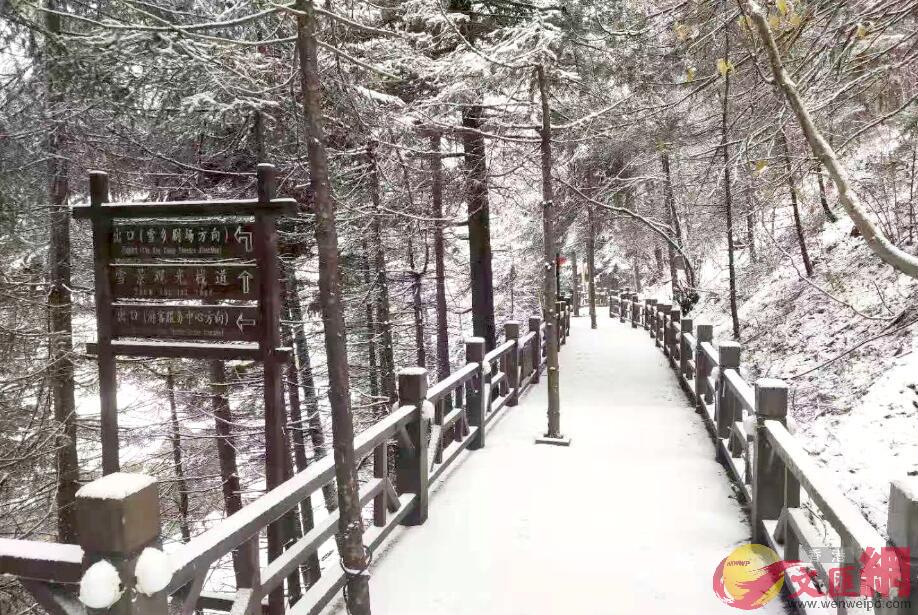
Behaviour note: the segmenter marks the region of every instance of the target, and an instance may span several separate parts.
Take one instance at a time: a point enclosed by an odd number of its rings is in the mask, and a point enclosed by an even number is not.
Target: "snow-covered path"
[[[718,601],[711,588],[714,568],[733,548],[749,540],[750,530],[699,417],[692,411],[662,355],[645,332],[600,315],[598,331],[590,331],[588,317],[572,318],[572,334],[561,352],[562,429],[573,441],[569,448],[533,444],[545,428],[546,388],[543,379],[489,431],[486,447],[459,460],[431,497],[429,521],[420,527],[398,529],[388,548],[376,554],[370,577],[373,612],[377,615],[497,614],[502,615],[614,615],[631,612],[676,615],[738,612]],[[760,612],[783,613],[776,601]]]

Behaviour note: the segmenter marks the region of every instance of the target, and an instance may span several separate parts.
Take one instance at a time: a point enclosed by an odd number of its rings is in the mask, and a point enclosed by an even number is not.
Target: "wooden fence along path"
[[[170,611],[188,615],[199,609],[225,611],[238,615],[260,613],[269,595],[337,533],[338,514],[332,513],[265,567],[252,560],[258,549],[246,548],[258,543],[268,525],[298,507],[302,501],[335,479],[333,461],[330,454],[249,504],[225,520],[169,553],[168,584],[146,596],[134,573],[144,548],[162,544],[157,483],[149,476],[121,473],[110,474],[85,486],[77,494],[79,546],[0,538],[0,573],[15,575],[45,610],[57,614],[85,614],[89,612],[77,599],[76,588],[90,565],[104,559],[117,568],[124,591],[121,599],[106,612],[136,615],[164,615]],[[358,435],[354,443],[357,460],[373,455],[373,478],[361,485],[360,503],[372,507],[372,524],[363,535],[366,546],[373,552],[397,525],[422,525],[428,517],[429,487],[464,451],[484,448],[488,427],[538,381],[546,363],[546,336],[558,331],[563,344],[570,330],[570,311],[566,303],[558,302],[557,322],[547,326],[537,317],[530,318],[525,335],[516,321],[504,325],[504,342],[486,354],[482,338],[465,340],[467,364],[428,389],[426,369],[404,369],[398,376],[398,402],[389,415]],[[233,598],[207,595],[202,590],[213,565],[235,551],[245,570],[241,577],[253,579],[252,587],[239,588]],[[345,582],[345,572],[335,564],[286,612],[300,615],[318,613],[339,593]],[[396,485],[388,476],[387,449],[391,441],[397,443]]]
[[[575,442],[569,449],[529,446],[525,463],[483,463],[524,436],[531,442],[544,421],[543,388],[512,413],[506,414],[541,377],[547,335],[559,334],[563,344],[571,328],[570,311],[563,305],[557,322],[546,325],[533,317],[525,334],[518,323],[505,324],[505,341],[486,354],[482,339],[466,340],[466,366],[428,388],[426,371],[414,367],[398,374],[399,402],[389,415],[354,438],[357,459],[373,458],[373,477],[361,485],[361,502],[372,510],[372,525],[364,534],[365,545],[374,552],[397,526],[422,526],[403,530],[404,543],[441,527],[425,545],[456,545],[456,528],[464,528],[463,505],[490,516],[501,533],[466,539],[449,553],[428,553],[429,561],[396,545],[372,573],[385,580],[371,585],[371,595],[389,607],[381,613],[520,612],[513,601],[491,610],[501,600],[527,595],[537,599],[526,612],[708,612],[732,608],[715,601],[709,587],[714,565],[736,545],[748,540],[748,532],[701,435],[706,425],[721,459],[750,508],[753,541],[769,545],[784,559],[805,559],[814,547],[841,546],[845,562],[812,562],[823,577],[840,564],[859,566],[859,554],[888,544],[834,485],[786,428],[788,389],[784,382],[765,378],[750,385],[739,374],[741,347],[734,342],[713,343],[711,325],[694,325],[675,308],[625,291],[608,296],[609,315],[623,324],[587,331],[588,318],[577,319],[574,329],[583,329],[566,351],[562,395],[566,425]],[[266,528],[335,478],[330,455],[247,505],[241,511],[170,552],[161,588],[136,576],[144,548],[162,543],[157,485],[149,476],[116,473],[87,484],[77,496],[79,545],[0,539],[0,572],[16,576],[46,610],[53,613],[87,613],[74,588],[101,559],[115,567],[124,593],[108,612],[129,615],[192,614],[197,608],[244,614],[261,612],[268,595],[336,533],[338,518],[333,512],[266,566],[251,557]],[[918,487],[904,479],[891,483],[888,528],[892,546],[918,548]],[[235,551],[250,583],[231,597],[208,595],[201,590],[214,564]],[[346,580],[343,570],[329,565],[318,582],[286,611],[295,614],[320,613],[337,596]],[[461,497],[428,522],[430,485],[462,457],[442,489],[445,503],[454,484]],[[476,553],[500,564],[484,576],[462,562]],[[484,499],[471,498],[483,472],[501,484]],[[642,349],[636,333],[660,349],[676,378]],[[419,612],[402,606],[403,596],[422,596],[421,585],[431,600]],[[460,608],[443,608],[437,597],[445,586],[455,593]],[[815,510],[834,530],[828,538],[817,530],[807,511]],[[397,443],[396,480],[387,475],[386,449]],[[400,558],[417,574],[394,573],[385,563]],[[439,560],[452,562],[442,576],[427,573]],[[681,401],[681,387],[702,418],[700,422]],[[493,600],[467,611],[482,595]],[[521,557],[513,548],[537,545]],[[510,417],[491,433],[502,413]],[[456,583],[456,571],[473,576]],[[558,574],[570,584],[551,584]],[[885,612],[914,613],[905,607]],[[401,581],[406,590],[393,592]]]
[[[754,542],[772,547],[782,559],[805,562],[818,572],[824,588],[828,586],[830,569],[850,566],[856,579],[860,577],[861,557],[869,548],[878,553],[882,547],[893,546],[910,549],[911,588],[917,590],[918,556],[918,483],[913,479],[894,480],[890,486],[887,530],[890,538],[888,543],[845,496],[787,429],[788,386],[784,381],[765,377],[750,385],[740,374],[741,345],[731,340],[714,344],[712,325],[695,324],[672,305],[641,297],[627,290],[610,294],[609,315],[623,323],[630,321],[632,328],[644,328],[674,369],[682,387],[703,418],[714,441],[717,455],[729,470],[749,507]],[[889,613],[918,613],[918,599],[911,603],[877,611]],[[809,513],[815,513],[830,525],[829,535],[816,528]],[[828,552],[842,556],[837,562],[811,555]],[[857,612],[839,603],[838,613]]]

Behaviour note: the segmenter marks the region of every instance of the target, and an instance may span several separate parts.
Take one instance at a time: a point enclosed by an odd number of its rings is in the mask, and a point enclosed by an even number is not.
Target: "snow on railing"
[[[782,560],[797,561],[822,550],[840,553],[839,562],[826,562],[817,557],[802,564],[817,572],[824,589],[839,580],[830,578],[832,569],[852,569],[858,579],[862,555],[889,545],[853,503],[847,499],[793,436],[794,422],[787,414],[788,386],[781,380],[763,378],[750,385],[740,374],[741,345],[734,342],[713,343],[713,326],[694,323],[668,304],[641,298],[627,290],[616,292],[610,302],[610,316],[623,322],[630,309],[637,316],[632,325],[644,327],[670,362],[684,391],[695,405],[715,443],[717,457],[725,465],[749,506],[754,541],[772,547]],[[900,550],[895,557],[911,558],[911,562],[899,561],[899,571],[911,571],[911,587],[917,587],[915,559],[908,550],[918,551],[918,479],[902,479],[891,482],[888,518],[890,545],[907,548],[904,556]],[[829,524],[834,535],[828,539],[813,524],[801,505],[801,496]],[[891,601],[884,613],[911,613],[909,600]],[[876,597],[880,589],[871,579],[867,586]],[[792,590],[800,589],[788,574],[787,581]],[[838,600],[839,613],[844,611],[844,600]]]
[[[339,515],[335,510],[290,544],[281,555],[261,567],[258,554],[259,534],[336,478],[333,457],[326,456],[167,555],[149,548],[161,544],[158,485],[150,476],[125,474],[110,475],[88,484],[76,494],[79,545],[0,539],[0,574],[14,575],[45,609],[53,614],[88,614],[87,607],[117,610],[119,614],[167,615],[170,600],[173,610],[184,615],[203,609],[255,615],[268,605],[268,595],[282,589],[285,582],[337,532]],[[465,450],[481,449],[492,422],[506,407],[515,406],[523,392],[538,381],[545,362],[544,326],[539,317],[532,317],[527,335],[521,336],[518,322],[505,323],[505,341],[486,355],[482,338],[466,339],[466,365],[428,389],[425,368],[406,368],[398,374],[398,401],[389,414],[354,438],[355,458],[373,458],[373,477],[362,484],[358,496],[361,508],[372,504],[373,525],[364,532],[364,543],[373,552],[397,525],[419,525],[427,520],[429,486]],[[329,604],[346,583],[346,571],[331,565],[288,612],[316,614]],[[201,594],[205,581],[215,563],[234,552],[240,577],[247,580],[231,598]],[[570,324],[570,308],[562,301],[558,314],[558,334],[566,338]],[[395,481],[389,475],[389,442],[397,442]],[[82,603],[70,588],[78,584]]]

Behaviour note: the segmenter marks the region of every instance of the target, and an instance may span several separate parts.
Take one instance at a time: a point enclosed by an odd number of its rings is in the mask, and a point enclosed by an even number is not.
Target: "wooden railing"
[[[0,573],[16,576],[45,610],[55,614],[87,614],[85,606],[76,598],[74,585],[79,583],[88,566],[104,558],[117,569],[125,592],[108,612],[123,614],[164,615],[169,611],[189,615],[200,609],[227,611],[237,615],[260,613],[274,600],[281,600],[279,609],[295,615],[318,614],[346,584],[345,572],[337,565],[327,567],[318,581],[293,605],[284,605],[283,583],[337,533],[339,513],[332,512],[284,550],[284,554],[262,566],[258,559],[259,537],[269,524],[289,514],[336,477],[333,459],[328,455],[218,524],[168,553],[172,580],[150,597],[136,590],[135,565],[144,547],[161,545],[158,489],[153,478],[134,474],[111,474],[85,486],[77,495],[79,545],[0,539]],[[398,402],[390,414],[355,437],[356,459],[373,458],[373,477],[363,483],[358,494],[361,506],[372,506],[372,524],[364,533],[364,543],[372,553],[397,525],[419,525],[427,520],[429,487],[464,451],[484,448],[486,433],[500,414],[518,403],[523,392],[538,382],[545,363],[546,336],[554,330],[564,340],[569,333],[570,311],[568,304],[559,302],[558,321],[548,328],[538,317],[529,318],[527,334],[521,336],[520,325],[511,321],[504,326],[505,341],[486,354],[482,338],[466,339],[466,364],[428,389],[426,369],[409,367],[398,374]],[[214,564],[232,553],[244,581],[233,596],[208,595],[201,592]],[[397,445],[395,483],[388,474],[388,450],[391,443]]]
[[[630,313],[633,327],[643,327],[668,359],[679,382],[701,416],[712,437],[718,458],[724,463],[749,506],[754,541],[772,547],[783,560],[802,561],[818,572],[823,591],[829,584],[830,569],[844,567],[860,578],[861,555],[871,548],[879,553],[883,546],[905,547],[910,554],[918,551],[918,479],[902,479],[891,482],[888,515],[888,543],[809,455],[787,428],[788,385],[779,379],[763,378],[750,385],[740,374],[741,345],[731,341],[714,343],[712,325],[700,324],[695,327],[691,318],[682,318],[679,310],[653,299],[642,299],[628,291],[618,291],[610,301],[610,314],[624,322]],[[889,601],[889,596],[881,596],[879,613],[918,613],[918,600]],[[900,570],[910,570],[912,588],[918,588],[918,558],[914,554],[908,563],[900,562]],[[811,557],[816,551],[841,553],[837,562]],[[840,599],[837,604],[838,613],[859,612]],[[821,532],[812,519],[821,518],[832,528]],[[788,579],[792,590],[799,589]]]

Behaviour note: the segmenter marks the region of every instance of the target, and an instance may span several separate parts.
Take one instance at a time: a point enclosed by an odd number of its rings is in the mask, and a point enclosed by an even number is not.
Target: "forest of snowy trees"
[[[296,355],[286,370],[287,474],[332,453],[330,413],[343,393],[357,433],[387,413],[396,397],[396,373],[404,366],[426,366],[434,383],[464,362],[463,338],[475,334],[494,349],[504,322],[542,314],[553,261],[543,245],[545,218],[562,257],[560,294],[568,295],[592,274],[598,292],[623,287],[677,301],[686,315],[709,317],[721,333],[749,345],[751,372],[798,379],[793,411],[819,454],[844,430],[844,417],[886,367],[910,352],[918,261],[915,199],[918,3],[908,0],[645,1],[531,0],[297,0],[290,2],[214,0],[0,0],[0,469],[0,537],[74,541],[74,492],[102,472],[97,365],[85,345],[96,340],[90,226],[71,217],[71,207],[89,202],[89,170],[107,170],[114,201],[154,201],[252,197],[258,162],[277,166],[277,195],[296,198],[300,214],[280,221],[283,343]],[[258,362],[120,359],[119,412],[122,469],[150,474],[159,480],[166,537],[185,542],[265,491],[265,442]],[[14,579],[1,578],[0,612],[38,612]],[[301,530],[339,504],[332,487],[301,508]],[[900,458],[918,473],[918,440],[910,435]],[[232,586],[233,562],[226,562],[213,592]],[[306,584],[337,559],[330,558],[303,572]],[[870,494],[857,501],[876,524]],[[899,404],[914,419],[914,391]],[[327,317],[340,288],[341,317]],[[861,373],[842,395],[842,374]],[[844,476],[855,473],[836,459],[829,465]],[[332,348],[326,338],[346,339],[346,347]]]

